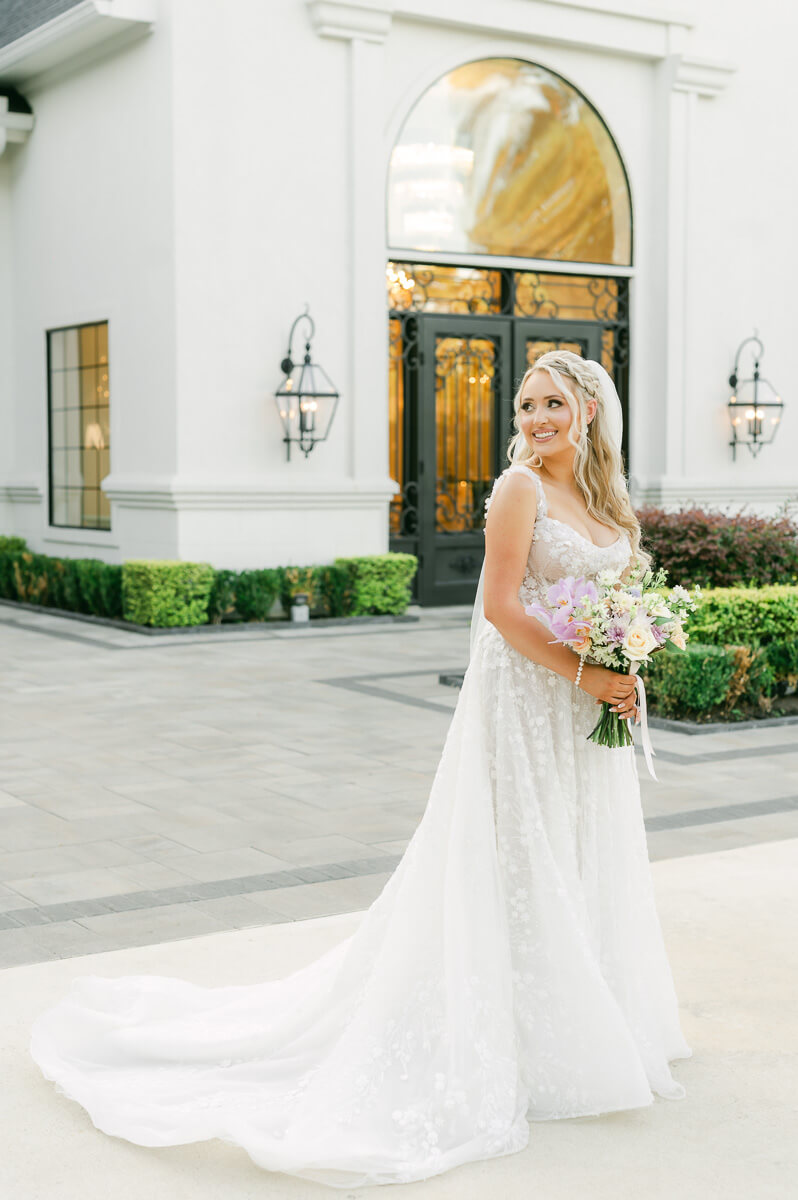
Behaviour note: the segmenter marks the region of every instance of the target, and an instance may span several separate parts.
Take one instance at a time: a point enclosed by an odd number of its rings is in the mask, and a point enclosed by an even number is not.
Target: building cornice
[[[20,85],[101,46],[109,44],[134,32],[146,32],[155,20],[157,0],[81,0],[81,2],[0,49],[0,81]]]
[[[22,504],[26,503],[39,504],[44,500],[44,492],[42,486],[36,481],[25,480],[23,481],[9,481],[4,483],[0,482],[0,498],[16,504]]]
[[[100,485],[113,504],[127,508],[180,511],[195,510],[264,510],[299,511],[325,509],[341,510],[366,509],[388,504],[397,490],[396,484],[389,479],[361,481],[319,480],[224,481],[193,481],[189,479],[110,476]]]
[[[314,31],[321,37],[349,40],[363,40],[375,43],[383,43],[390,32],[391,22],[391,12],[386,10],[383,5],[367,3],[350,3],[339,0],[308,0],[308,8]]]
[[[312,23],[319,36],[382,42],[389,35],[392,19],[401,19],[476,32],[611,51],[627,56],[658,60],[683,50],[686,36],[696,23],[695,0],[677,7],[664,3],[652,6],[648,0],[489,0],[461,0],[455,5],[449,0],[306,0]]]
[[[732,478],[702,481],[698,479],[666,476],[641,479],[632,476],[630,491],[635,507],[646,505],[694,505],[732,506],[737,509],[747,504],[778,504],[789,503],[798,509],[798,483],[791,479],[787,479],[741,483]]]
[[[733,64],[702,58],[683,55],[676,64],[672,84],[673,90],[693,93],[709,98],[719,95],[728,85],[738,68]]]

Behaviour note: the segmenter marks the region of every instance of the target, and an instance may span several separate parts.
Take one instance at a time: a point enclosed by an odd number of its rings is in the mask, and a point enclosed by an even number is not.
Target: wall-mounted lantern
[[[729,382],[732,392],[727,405],[731,424],[731,444],[734,460],[736,456],[736,445],[746,444],[754,457],[763,446],[773,441],[779,425],[784,405],[771,383],[760,375],[760,361],[764,353],[763,343],[756,334],[744,340],[738,348]],[[740,378],[740,358],[742,350],[750,342],[755,342],[757,347],[754,352],[753,375],[745,379]]]
[[[274,396],[284,431],[284,440],[289,462],[292,443],[297,443],[306,457],[317,443],[327,438],[340,395],[326,373],[311,357],[311,340],[315,333],[315,326],[306,306],[305,311],[296,318],[291,327],[287,354],[280,364],[284,377]],[[292,341],[297,324],[304,319],[309,325],[303,362],[296,364],[292,356]]]

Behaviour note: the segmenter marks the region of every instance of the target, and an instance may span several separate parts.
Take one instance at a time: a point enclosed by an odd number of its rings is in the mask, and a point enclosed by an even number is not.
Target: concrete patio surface
[[[664,860],[653,865],[658,904],[693,1057],[673,1066],[688,1095],[682,1102],[658,1100],[648,1108],[604,1116],[533,1125],[527,1150],[508,1158],[467,1165],[426,1182],[392,1188],[390,1194],[429,1200],[486,1200],[493,1197],[522,1200],[791,1200],[798,1187],[797,1111],[798,1035],[794,996],[798,957],[795,923],[798,894],[798,837]],[[192,1200],[314,1200],[335,1195],[333,1189],[260,1170],[238,1149],[216,1142],[152,1151],[98,1133],[80,1107],[56,1094],[27,1056],[31,1016],[58,999],[73,977],[88,973],[113,976],[142,972],[180,976],[202,984],[251,982],[284,974],[311,959],[356,927],[357,913],[207,935],[170,943],[8,968],[2,975],[0,1118],[5,1136],[0,1171],[0,1195],[9,1200]],[[365,1188],[336,1193],[347,1197],[388,1195],[385,1189]]]

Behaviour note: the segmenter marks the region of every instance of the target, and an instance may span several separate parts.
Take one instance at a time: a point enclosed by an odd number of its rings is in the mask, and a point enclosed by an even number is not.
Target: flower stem
[[[609,702],[603,702],[600,716],[596,725],[587,738],[597,744],[613,748],[620,748],[634,744],[628,720],[620,717],[618,713],[612,712]]]

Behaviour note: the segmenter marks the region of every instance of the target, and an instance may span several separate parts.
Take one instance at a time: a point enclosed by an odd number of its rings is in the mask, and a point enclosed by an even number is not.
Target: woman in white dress
[[[633,748],[607,749],[587,740],[603,698],[631,720],[636,715],[632,678],[586,664],[576,687],[577,657],[523,611],[557,578],[625,569],[639,552],[639,530],[622,475],[620,403],[602,367],[566,352],[552,352],[527,372],[517,396],[513,465],[497,482],[487,522],[484,603],[478,597],[472,655],[425,812],[399,866],[352,936],[286,979],[254,985],[205,988],[165,977],[80,978],[62,1001],[35,1021],[30,1051],[46,1077],[85,1108],[98,1129],[144,1146],[163,1146],[217,1138],[242,1146],[260,1166],[341,1187],[424,1179],[461,1163],[519,1151],[530,1138],[530,1121],[603,1114],[685,1095],[668,1062],[691,1055],[680,1028],[675,993],[653,898]]]

